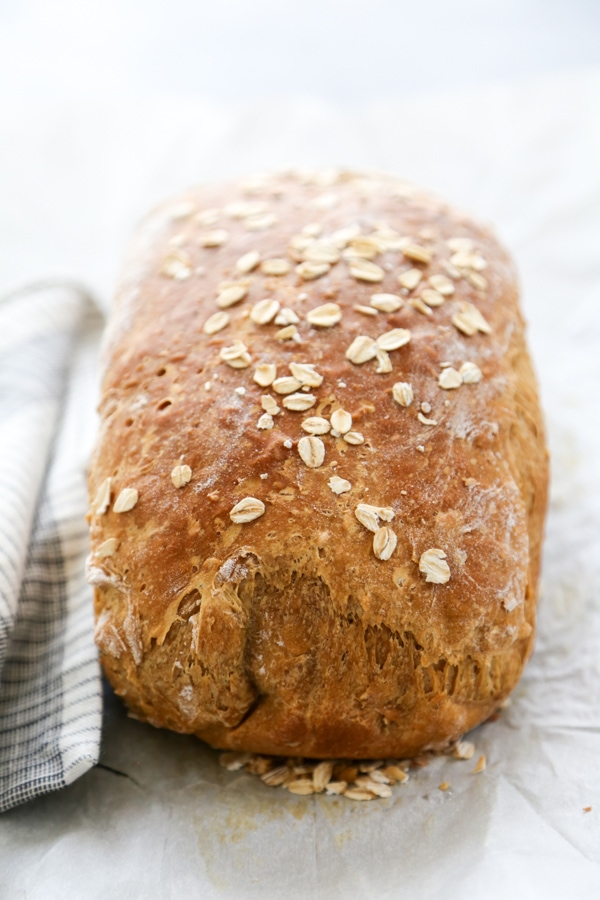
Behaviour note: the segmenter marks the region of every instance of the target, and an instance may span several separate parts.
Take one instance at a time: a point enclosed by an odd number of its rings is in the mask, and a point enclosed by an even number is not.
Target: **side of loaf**
[[[407,757],[428,749],[441,749],[489,716],[515,687],[532,647],[548,470],[543,425],[511,260],[489,231],[453,209],[387,175],[328,171],[268,174],[240,184],[202,187],[156,210],[141,224],[128,256],[105,341],[100,434],[90,470],[91,582],[95,587],[96,637],[106,675],[134,714],[154,725],[196,735],[215,747],[311,757]]]

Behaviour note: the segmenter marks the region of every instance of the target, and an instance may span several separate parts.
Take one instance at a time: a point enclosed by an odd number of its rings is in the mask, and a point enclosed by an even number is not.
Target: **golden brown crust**
[[[548,469],[543,427],[511,262],[490,232],[436,200],[407,189],[389,176],[342,173],[294,173],[265,177],[260,184],[200,188],[153,213],[141,226],[123,276],[106,342],[100,434],[90,473],[92,552],[89,577],[96,586],[97,641],[108,677],[134,713],[156,725],[195,734],[217,747],[314,757],[407,756],[446,744],[489,716],[515,685],[531,649]],[[289,397],[252,379],[257,365],[277,364],[277,377],[291,376],[290,363],[312,364],[323,383],[296,387],[297,405],[316,400],[306,412],[287,408]],[[300,424],[310,416],[329,419],[339,407],[353,416],[349,442],[343,417],[333,417],[340,431],[309,437]],[[308,311],[327,303],[339,305],[342,320],[328,327],[309,324]],[[364,340],[345,356],[357,335],[374,340],[396,328],[411,331],[409,344],[401,331],[380,340],[381,347],[398,347],[365,362],[373,343]],[[381,292],[400,296],[403,306],[392,313],[375,310],[370,299]],[[219,298],[230,323],[208,335],[203,329]],[[358,504],[387,508],[373,526],[390,529],[374,541],[372,513],[356,518]],[[276,309],[259,301],[269,298],[297,314],[257,324]],[[262,263],[248,272],[236,271],[237,259],[256,250]],[[350,482],[351,489],[337,495],[328,484],[333,475]],[[260,399],[270,394],[281,410],[270,420]],[[410,290],[401,286],[411,268],[421,272],[421,282]],[[457,389],[439,387],[457,383],[463,363],[475,364]],[[251,501],[236,523],[229,512],[246,497]],[[415,400],[406,407],[406,389],[393,390],[397,383],[410,383]],[[312,277],[325,258],[332,266],[324,275]],[[440,571],[441,584],[425,580]]]

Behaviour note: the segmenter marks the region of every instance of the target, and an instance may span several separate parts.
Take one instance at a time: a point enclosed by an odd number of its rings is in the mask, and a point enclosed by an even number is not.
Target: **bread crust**
[[[491,715],[517,683],[532,647],[548,469],[542,417],[526,344],[514,265],[490,231],[441,202],[407,187],[391,176],[359,173],[302,172],[265,176],[259,183],[200,187],[154,211],[139,228],[123,272],[105,342],[100,433],[90,470],[91,580],[95,587],[96,637],[106,675],[135,715],[155,725],[196,735],[216,747],[312,757],[406,757],[445,746]],[[324,381],[292,392],[316,401],[306,412],[284,407],[286,396],[253,380],[257,365],[277,365],[277,377],[291,376],[290,363],[311,364]],[[319,442],[300,444],[306,417],[330,418],[337,409],[347,410],[363,443],[348,443],[341,432],[320,434],[325,459],[318,467]],[[375,340],[395,329],[410,330],[410,342],[363,363],[345,357],[357,335]],[[373,533],[355,515],[359,503],[393,510],[393,519],[377,518],[374,526],[390,528],[398,543],[388,559],[375,557]],[[481,380],[444,390],[438,379],[467,362],[479,367]],[[309,324],[308,311],[332,302],[340,308],[342,320],[328,327]],[[231,509],[246,497],[261,501],[265,513],[249,521],[232,522]],[[270,311],[249,313],[264,298],[296,313],[257,325]],[[441,583],[430,582],[423,554],[430,549],[442,550]],[[403,305],[393,313],[375,310],[370,298],[383,292],[398,296]],[[207,318],[218,312],[217,297],[230,322],[214,334],[203,331]],[[280,408],[269,427],[257,427],[269,394]],[[133,507],[115,513],[115,499],[127,487],[138,494]],[[408,407],[394,400],[396,383],[411,384],[414,400]],[[319,277],[310,277],[321,259],[335,257],[334,242],[341,258]],[[419,285],[407,290],[397,279],[412,269],[420,273]],[[245,273],[239,258],[256,250],[262,262]],[[336,495],[328,484],[333,475],[350,482],[352,489]],[[248,288],[246,296],[228,306],[231,284]],[[436,283],[445,293],[427,295]]]

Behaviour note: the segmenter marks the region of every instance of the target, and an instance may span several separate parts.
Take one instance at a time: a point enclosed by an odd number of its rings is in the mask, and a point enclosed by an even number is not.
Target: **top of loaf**
[[[238,584],[257,571],[286,588],[290,575],[318,577],[336,601],[352,597],[372,623],[414,633],[423,658],[507,651],[516,641],[530,642],[532,613],[527,613],[528,584],[536,577],[539,539],[528,522],[537,475],[523,458],[541,433],[536,394],[523,341],[515,273],[509,257],[490,231],[443,203],[388,175],[339,171],[296,171],[262,176],[238,184],[201,186],[158,208],[141,224],[128,256],[105,343],[101,433],[91,473],[93,576],[98,584],[110,582],[143,607],[142,624],[128,636],[135,657],[149,641],[161,643],[180,613],[182,600],[210,585]]]

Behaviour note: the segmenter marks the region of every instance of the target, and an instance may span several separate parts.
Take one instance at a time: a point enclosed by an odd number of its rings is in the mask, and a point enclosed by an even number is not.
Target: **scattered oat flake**
[[[353,306],[353,309],[360,314],[375,317],[378,315],[378,311],[374,307],[357,304]]]
[[[354,340],[347,350],[345,354],[346,359],[357,365],[362,364],[372,359],[377,355],[378,343],[370,337],[363,335],[359,335]]]
[[[133,488],[123,488],[113,504],[113,512],[118,513],[123,513],[129,511],[134,508],[138,501],[139,495],[137,489]]]
[[[406,382],[398,382],[393,385],[392,392],[393,399],[400,405],[404,407],[407,407],[411,405],[414,399],[414,395],[412,385]]]
[[[200,246],[207,248],[212,248],[219,247],[227,241],[229,236],[228,232],[222,229],[218,229],[207,232],[200,236],[199,241]]]
[[[359,801],[366,801],[371,800],[375,798],[375,794],[369,791],[363,789],[357,788],[349,788],[344,791],[344,796],[348,799]]]
[[[378,347],[376,355],[377,364],[376,371],[377,374],[387,374],[393,371],[391,359],[387,351]]]
[[[429,307],[433,307],[435,308],[441,306],[444,302],[444,296],[439,292],[433,289],[423,289],[420,295],[420,299],[426,303]]]
[[[334,243],[325,241],[312,241],[303,252],[303,257],[304,261],[319,264],[326,264],[330,265],[338,262],[340,258],[340,252]]]
[[[208,335],[216,334],[223,329],[230,323],[230,315],[224,311],[219,311],[208,318],[204,324],[203,331]]]
[[[229,771],[237,771],[241,769],[250,761],[252,754],[248,752],[232,751],[227,751],[220,754],[218,763]]]
[[[310,468],[318,468],[323,464],[325,456],[325,446],[322,440],[318,436],[310,435],[301,438],[298,442],[298,452],[303,462]]]
[[[446,367],[441,372],[438,379],[438,385],[445,390],[451,390],[459,388],[463,381],[462,374],[452,367]]]
[[[328,485],[334,494],[338,495],[350,491],[352,487],[351,483],[345,479],[344,479],[336,475],[329,478]]]
[[[282,395],[291,394],[299,390],[302,384],[299,380],[292,376],[282,376],[282,377],[275,379],[272,383],[273,390],[277,393]]]
[[[394,531],[388,526],[382,526],[375,532],[373,540],[373,551],[375,556],[380,560],[387,561],[391,557],[397,546],[397,537]]]
[[[304,234],[300,234],[292,237],[288,246],[288,253],[291,257],[293,259],[298,262],[302,262],[304,258],[304,251],[314,242],[313,238]]]
[[[277,314],[275,318],[275,324],[280,325],[285,325],[298,324],[301,320],[294,310],[284,307]]]
[[[287,784],[287,788],[290,793],[301,795],[310,795],[314,793],[315,789],[311,780],[305,778],[293,781]]]
[[[262,364],[256,367],[253,377],[253,381],[263,387],[267,387],[271,385],[275,379],[277,370],[275,364]]]
[[[110,477],[103,481],[98,490],[92,505],[93,507],[93,512],[97,515],[102,515],[106,513],[110,505],[111,489],[111,485],[112,481]]]
[[[423,273],[419,269],[413,268],[402,273],[398,277],[398,281],[402,287],[409,291],[415,289],[421,281]]]
[[[236,271],[242,274],[246,274],[254,270],[260,261],[260,255],[258,251],[250,251],[240,257],[235,264]]]
[[[268,324],[273,320],[279,311],[280,307],[280,302],[272,298],[267,298],[255,303],[250,312],[250,319],[256,324]]]
[[[455,287],[452,281],[448,277],[441,274],[433,275],[428,278],[428,282],[434,290],[444,297],[451,296],[455,291]]]
[[[426,264],[431,263],[432,255],[430,251],[418,244],[414,243],[410,243],[402,247],[403,254],[409,259]]]
[[[230,511],[229,515],[231,520],[237,524],[241,524],[250,522],[262,516],[265,512],[265,504],[260,500],[253,497],[245,497],[234,506]]]
[[[316,372],[314,364],[292,362],[288,365],[293,376],[303,385],[307,385],[311,387],[319,387],[323,381],[323,376]]]
[[[357,505],[355,511],[355,515],[359,522],[365,526],[369,530],[375,533],[379,530],[379,518],[386,522],[391,522],[395,515],[394,510],[389,507],[380,507],[362,503]]]
[[[368,260],[360,258],[354,258],[349,261],[349,270],[352,277],[358,280],[369,282],[379,282],[383,280],[385,272],[380,266]]]
[[[488,284],[487,279],[478,272],[471,271],[467,271],[465,275],[467,280],[476,290],[481,291],[486,291]]]
[[[452,317],[452,322],[457,329],[468,336],[472,336],[478,331],[487,334],[491,334],[492,330],[489,324],[478,309],[472,304],[466,302],[461,304],[459,312]]]
[[[381,798],[388,798],[392,796],[392,792],[390,786],[384,783],[378,782],[368,776],[359,776],[355,781],[355,783],[359,789],[366,790]]]
[[[330,269],[330,265],[327,263],[316,263],[305,261],[296,266],[296,270],[295,270],[299,277],[305,281],[318,279],[328,273]]]
[[[347,787],[347,782],[343,781],[330,781],[327,785],[325,789],[326,793],[330,795],[337,795],[344,794],[344,792]]]
[[[349,242],[349,247],[344,256],[372,260],[384,249],[381,243],[371,236],[358,236]]]
[[[391,351],[401,348],[410,342],[411,338],[411,332],[407,329],[395,328],[379,336],[376,341],[377,346],[380,350]]]
[[[294,411],[304,411],[310,409],[315,405],[316,399],[311,393],[293,393],[284,397],[282,403],[285,408]]]
[[[583,807],[583,811],[586,813],[588,813],[592,811],[592,806],[585,806],[587,807]]]
[[[261,776],[272,769],[272,758],[257,755],[253,755],[247,765],[247,771],[253,774]]]
[[[238,340],[232,344],[221,349],[219,355],[221,360],[234,368],[247,368],[251,363],[251,359],[246,346],[242,341]]]
[[[248,285],[243,284],[229,286],[220,291],[216,299],[216,302],[220,309],[224,309],[236,304],[246,297],[248,290]]]
[[[362,773],[371,773],[384,765],[384,760],[365,760],[359,763],[359,771]]]
[[[475,364],[471,362],[464,362],[461,366],[459,371],[464,384],[475,384],[480,382],[483,376],[480,368]]]
[[[382,772],[389,778],[392,783],[404,783],[409,780],[409,775],[400,767],[392,764],[382,769]]]
[[[274,426],[274,422],[273,418],[271,414],[265,412],[265,413],[260,416],[257,423],[257,428],[260,430],[271,430]]]
[[[481,755],[478,760],[473,770],[473,774],[478,774],[486,769],[486,755]]]
[[[454,749],[453,754],[455,758],[463,760],[468,760],[472,758],[474,754],[475,748],[474,743],[467,741],[458,741]]]
[[[362,433],[355,431],[349,431],[342,436],[345,442],[351,445],[360,445],[364,443],[364,437]]]
[[[461,272],[447,260],[442,260],[441,265],[444,270],[451,279],[457,280],[462,277]]]
[[[300,336],[296,326],[292,324],[286,326],[275,333],[275,338],[280,341],[295,340],[300,342]]]
[[[440,584],[444,584],[448,582],[450,578],[450,569],[446,561],[446,553],[442,550],[438,548],[431,548],[423,553],[420,558],[419,565],[419,571],[426,575],[426,581],[431,583]]]
[[[186,280],[192,273],[192,264],[190,256],[184,251],[180,249],[175,249],[164,258],[161,266],[160,273],[175,280]]]
[[[444,781],[438,786],[440,791],[445,792],[449,790],[450,789],[450,785],[448,782]]]
[[[352,427],[352,417],[350,413],[345,410],[340,408],[333,412],[330,417],[331,427],[343,435],[350,431]]]
[[[317,764],[312,774],[313,785],[316,792],[322,792],[331,780],[333,769],[333,763],[330,761],[324,761]]]
[[[261,406],[263,410],[273,416],[277,415],[281,411],[275,400],[272,396],[268,394],[261,397]]]
[[[252,215],[244,219],[244,224],[247,230],[252,231],[262,231],[268,229],[277,223],[277,217],[269,213],[261,215]]]
[[[95,553],[96,557],[104,558],[112,556],[118,549],[120,545],[120,541],[113,537],[114,538],[109,538],[104,541],[96,548]]]
[[[263,261],[260,266],[260,269],[263,274],[270,276],[283,276],[289,273],[291,269],[291,267],[288,261],[282,258],[271,258]]]
[[[338,323],[342,317],[342,311],[338,304],[332,303],[326,303],[309,311],[306,315],[306,319],[311,325],[319,327],[331,327]]]
[[[417,417],[419,421],[424,425],[431,426],[435,426],[438,424],[437,420],[428,418],[421,412],[419,412]]]
[[[404,304],[404,300],[397,295],[388,293],[380,293],[371,295],[370,305],[377,310],[381,312],[390,313],[398,311]]]
[[[422,314],[428,316],[432,316],[433,314],[431,309],[423,301],[420,297],[415,297],[408,301],[409,305],[415,309]]]
[[[283,785],[289,775],[290,769],[285,765],[281,765],[265,773],[260,776],[261,780],[264,783],[269,786],[276,787]]]
[[[188,483],[189,483],[192,477],[192,471],[189,465],[184,464],[175,466],[171,472],[171,478],[172,482],[176,488],[182,488]]]
[[[331,427],[328,420],[319,416],[314,416],[306,419],[301,423],[301,427],[306,433],[317,435],[329,433]]]
[[[332,234],[330,239],[338,249],[344,249],[350,241],[361,233],[361,228],[357,223],[337,230]]]
[[[369,772],[371,780],[381,784],[390,784],[392,780],[384,771],[384,762],[380,760],[380,768],[366,770]]]
[[[487,262],[480,254],[469,252],[459,251],[450,256],[450,264],[454,266],[459,270],[463,269],[472,270],[476,272],[481,271],[487,267]]]

